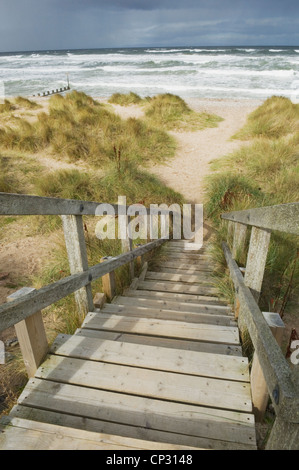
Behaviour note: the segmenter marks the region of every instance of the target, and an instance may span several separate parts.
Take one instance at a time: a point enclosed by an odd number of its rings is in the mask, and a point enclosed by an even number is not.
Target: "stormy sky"
[[[96,48],[109,47],[186,46],[247,45],[299,45],[299,0],[0,0],[0,52],[34,50]]]

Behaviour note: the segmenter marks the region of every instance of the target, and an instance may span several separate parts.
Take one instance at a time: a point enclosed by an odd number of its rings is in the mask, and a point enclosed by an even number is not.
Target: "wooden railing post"
[[[256,421],[261,422],[264,416],[267,406],[269,398],[269,394],[267,385],[256,353],[255,352],[253,359],[250,378],[251,378],[251,389],[252,399]],[[279,346],[281,346],[283,334],[285,326],[278,313],[268,312],[263,312],[263,315],[273,334]]]
[[[271,231],[258,228],[253,226],[251,234],[244,279],[245,285],[249,287],[257,303],[258,302],[262,286],[267,257],[271,234]],[[252,398],[256,420],[261,421],[264,415],[266,409],[268,398],[268,392],[267,387],[261,367],[256,352],[254,352],[251,374]],[[240,310],[240,323],[239,321],[240,330],[244,332],[244,327],[242,324],[242,304]]]
[[[121,218],[121,225],[122,223],[125,229],[125,238],[122,238],[121,241],[122,249],[122,253],[126,253],[127,252],[132,251],[133,247],[132,239],[130,231],[130,227],[131,217],[127,215],[119,215],[119,218]],[[134,278],[134,261],[129,262],[130,281]],[[126,205],[126,197],[124,196],[119,196],[118,201],[121,205]]]
[[[243,224],[236,222],[229,221],[228,234],[228,238],[232,239],[232,255],[234,259],[237,259],[241,253],[245,248],[246,237],[247,233],[247,226]],[[234,309],[235,315],[235,319],[238,319],[239,315],[240,307],[240,301],[236,292],[235,299]]]
[[[115,273],[116,272],[112,271],[102,276],[102,282],[103,292],[107,297],[111,301],[115,295],[116,287]],[[101,263],[106,261],[112,258],[113,257],[102,257],[100,261]]]
[[[233,243],[232,250],[232,255],[234,259],[237,259],[244,250],[245,246],[247,230],[247,225],[236,222],[234,225]]]
[[[83,223],[82,216],[74,215],[63,215],[62,219],[65,241],[71,274],[75,274],[89,270],[88,269],[88,262]],[[78,310],[81,317],[83,319],[87,313],[94,310],[93,297],[92,295],[91,284],[86,285],[88,286],[82,288],[75,292],[75,298]]]
[[[252,229],[249,248],[247,258],[246,268],[244,280],[246,286],[247,286],[251,289],[252,293],[256,300],[258,302],[262,286],[268,251],[270,241],[271,231],[259,228],[253,226]]]
[[[39,311],[23,320],[15,325],[16,332],[23,358],[24,362],[29,378],[34,377],[36,371],[42,362],[48,351],[48,344],[44,326],[41,311]],[[25,287],[7,297],[7,301],[10,302],[15,300],[35,290],[34,288]]]

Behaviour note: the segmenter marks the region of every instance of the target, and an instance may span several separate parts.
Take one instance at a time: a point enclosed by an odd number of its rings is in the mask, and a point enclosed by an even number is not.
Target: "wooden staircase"
[[[46,359],[26,386],[11,414],[5,420],[0,445],[0,449],[18,448],[117,449],[256,449],[255,425],[251,399],[248,360],[242,356],[238,329],[230,309],[218,296],[213,283],[211,262],[206,252],[186,250],[186,241],[170,241],[164,245],[150,272],[145,266],[139,279],[134,281],[129,289],[101,309],[87,315],[81,327],[73,336],[58,335]]]

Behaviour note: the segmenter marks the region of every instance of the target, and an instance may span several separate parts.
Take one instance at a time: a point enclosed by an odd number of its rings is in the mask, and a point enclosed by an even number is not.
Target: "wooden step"
[[[213,279],[208,277],[204,275],[188,274],[172,274],[164,272],[147,271],[145,278],[145,280],[158,280],[176,282],[194,284],[206,285],[210,287],[214,287],[212,283]]]
[[[20,397],[18,406],[14,408],[13,415],[33,419],[47,420],[56,424],[81,428],[101,433],[116,434],[136,438],[214,449],[225,449],[229,448],[238,449],[254,448],[255,442],[255,434],[254,419],[252,414],[226,410],[216,410],[211,408],[159,400],[90,388],[39,379],[31,379]]]
[[[131,451],[134,450],[150,450],[155,449],[159,450],[170,449],[178,449],[185,450],[185,447],[178,446],[123,437],[76,429],[69,427],[17,418],[12,418],[6,417],[2,420],[3,424],[0,427],[2,433],[0,439],[0,449],[3,450],[115,450]]]
[[[200,295],[204,295],[217,297],[218,293],[218,288],[195,285],[190,285],[181,283],[177,283],[168,281],[162,282],[156,281],[147,280],[143,281],[138,281],[137,289],[154,291],[167,292],[189,294]]]
[[[44,362],[35,374],[37,378],[87,387],[145,397],[199,405],[210,407],[248,412],[252,412],[252,405],[250,395],[250,384],[239,382],[187,375],[182,377],[175,373],[145,369],[78,359],[51,355]]]
[[[10,414],[10,416],[63,426],[95,432],[127,437],[127,438],[138,439],[149,441],[153,441],[157,443],[171,444],[175,446],[181,445],[185,448],[192,446],[197,449],[214,450],[255,450],[257,448],[250,444],[231,442],[195,436],[190,436],[186,434],[162,431],[154,429],[149,429],[145,427],[136,426],[96,419],[92,416],[83,418],[74,414],[64,414],[64,410],[58,412],[19,405],[13,408]],[[252,432],[248,431],[248,440],[251,439],[254,443],[255,437]]]
[[[168,258],[169,257],[179,259],[183,258],[184,259],[197,262],[198,263],[202,263],[204,264],[209,262],[211,258],[206,255],[203,255],[199,253],[195,253],[187,251],[185,252],[180,251],[178,252],[171,249],[162,249],[160,255],[158,255],[162,257],[164,256]]]
[[[182,339],[177,339],[165,337],[145,335],[130,333],[122,333],[110,331],[98,330],[84,328],[80,328],[76,330],[75,334],[82,337],[103,339],[120,342],[127,342],[135,344],[141,344],[166,348],[201,352],[237,356],[242,356],[242,349],[240,345],[223,344],[210,342],[204,342]]]
[[[177,246],[166,245],[162,246],[161,251],[161,253],[165,252],[182,253],[193,254],[198,255],[203,259],[210,259],[210,255],[206,253],[204,253],[200,250],[196,249],[192,250],[192,248],[191,244],[187,244],[190,245],[190,248],[186,248],[185,245]]]
[[[197,271],[202,272],[206,271],[209,272],[213,272],[213,266],[210,264],[204,263],[206,264],[193,263],[192,259],[190,263],[188,261],[184,260],[183,261],[179,260],[176,261],[172,258],[164,259],[160,258],[158,262],[156,259],[153,263],[154,266],[166,267],[178,269],[183,270],[188,270],[189,272],[193,272]]]
[[[179,269],[166,267],[162,264],[160,265],[154,265],[150,266],[150,271],[153,272],[162,272],[171,274],[186,275],[194,275],[202,279],[210,280],[214,281],[215,278],[212,275],[212,271],[203,271],[196,269],[192,268],[192,267],[188,269]]]
[[[165,292],[145,290],[139,288],[138,290],[134,289],[127,289],[123,294],[130,297],[140,297],[140,296],[149,298],[154,299],[154,298],[171,300],[174,301],[179,300],[177,301],[188,303],[197,303],[195,304],[201,303],[207,305],[207,304],[227,306],[225,302],[214,296],[189,294],[170,292]]]
[[[221,315],[192,312],[169,310],[161,308],[154,308],[150,306],[135,306],[139,304],[135,302],[135,305],[129,305],[119,304],[114,302],[113,304],[106,304],[101,310],[102,312],[135,317],[140,318],[155,318],[163,320],[171,320],[195,323],[199,324],[204,323],[230,326],[232,321],[228,315]]]
[[[166,298],[160,298],[156,297],[144,296],[141,294],[136,297],[116,296],[113,301],[113,304],[134,306],[138,305],[140,307],[152,307],[155,309],[161,309],[172,310],[178,312],[187,312],[202,313],[220,315],[222,316],[229,315],[230,319],[233,314],[230,307],[223,305],[214,304],[216,305],[207,304],[182,302],[178,300],[177,301]],[[136,292],[139,294],[141,291]]]
[[[182,374],[201,376],[245,382],[249,382],[248,366],[248,362],[247,358],[241,357],[227,356],[189,351],[178,351],[161,347],[157,347],[145,345],[137,345],[130,343],[118,342],[101,339],[91,338],[83,338],[79,336],[64,335],[60,334],[53,343],[50,350],[52,354],[100,362],[117,364]]]
[[[239,337],[238,328],[234,327],[214,325],[202,324],[200,326],[196,323],[190,323],[179,321],[162,320],[149,318],[139,318],[116,315],[105,313],[99,313],[89,312],[82,325],[82,328],[105,330],[123,333],[130,333],[173,338],[180,338],[188,340],[237,345],[239,344]]]

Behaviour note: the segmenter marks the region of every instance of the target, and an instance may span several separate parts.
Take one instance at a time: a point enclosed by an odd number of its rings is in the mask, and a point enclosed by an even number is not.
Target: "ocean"
[[[203,98],[265,99],[273,95],[285,96],[297,101],[299,93],[299,53],[299,46],[295,47],[213,47],[133,48],[19,52],[13,53],[0,53],[0,83],[4,83],[6,96],[14,96],[21,95],[30,97],[35,94],[66,86],[68,76],[71,88],[82,91],[94,97],[107,97],[116,92],[127,93],[132,91],[143,97],[167,92],[176,94],[184,98],[192,97]]]

